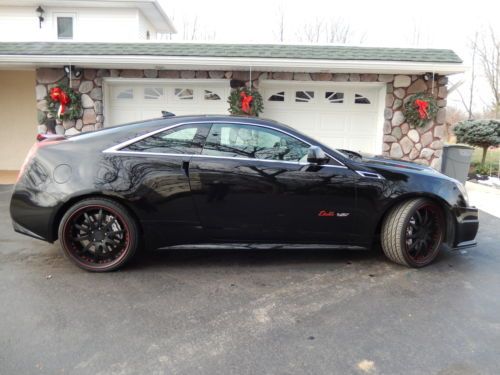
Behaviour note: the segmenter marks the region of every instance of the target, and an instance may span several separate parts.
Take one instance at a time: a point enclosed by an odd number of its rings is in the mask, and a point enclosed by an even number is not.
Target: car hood
[[[389,167],[405,169],[409,169],[417,171],[427,171],[437,172],[433,168],[420,164],[412,162],[380,156],[367,156],[363,155],[362,161],[366,164],[374,166],[385,166]]]
[[[430,175],[450,180],[454,180],[453,179],[428,166],[427,166],[413,162],[392,158],[376,155],[367,154],[363,153],[364,154],[355,153],[362,158],[357,160],[358,166],[371,169],[380,172],[384,170],[394,172]]]

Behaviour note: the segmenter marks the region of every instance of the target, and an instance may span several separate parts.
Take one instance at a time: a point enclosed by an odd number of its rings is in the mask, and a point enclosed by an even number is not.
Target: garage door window
[[[121,90],[116,93],[116,99],[122,99],[120,100],[126,99],[124,100],[133,99],[133,89],[131,88],[126,88]]]
[[[122,149],[125,151],[130,151],[150,153],[177,154],[200,154],[209,128],[208,124],[190,124],[173,129],[158,133],[134,143]]]
[[[355,94],[355,104],[371,104],[370,100],[364,96],[360,94]]]
[[[278,92],[272,95],[268,98],[268,101],[275,102],[284,102],[285,100],[285,92],[283,91],[279,92]]]
[[[161,99],[164,95],[164,89],[162,88],[148,87],[144,89],[144,99],[149,100],[157,100]]]
[[[336,104],[345,102],[344,101],[344,93],[339,92],[327,91],[325,94],[325,99],[330,103]]]
[[[174,92],[176,97],[181,100],[193,100],[194,96],[193,91],[193,89],[185,88],[176,88]]]
[[[283,133],[265,128],[254,126],[234,124],[214,124],[211,130],[204,147],[203,154],[213,156],[218,156],[252,158],[270,160],[278,160],[298,162],[306,158],[309,146],[305,143]]]
[[[221,100],[220,96],[216,93],[212,91],[208,90],[204,90],[204,99],[207,100]]]
[[[295,96],[295,102],[308,102],[314,99],[314,91],[296,91]]]

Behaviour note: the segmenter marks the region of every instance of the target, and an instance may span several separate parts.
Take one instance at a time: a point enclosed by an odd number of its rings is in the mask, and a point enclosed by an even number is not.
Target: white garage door
[[[264,111],[262,117],[276,120],[291,126],[332,147],[372,153],[380,153],[382,141],[381,118],[379,106],[379,97],[382,87],[357,84],[344,84],[332,85],[319,83],[289,82],[275,82],[267,81],[262,84],[261,90],[264,101]]]
[[[158,83],[131,82],[123,83],[109,83],[107,87],[107,99],[106,126],[116,125],[133,121],[161,117],[161,111],[168,111],[178,115],[203,114],[227,114],[228,105],[227,100],[230,88],[228,82],[207,82],[202,79],[197,82],[185,82],[181,81],[171,82],[158,81]]]

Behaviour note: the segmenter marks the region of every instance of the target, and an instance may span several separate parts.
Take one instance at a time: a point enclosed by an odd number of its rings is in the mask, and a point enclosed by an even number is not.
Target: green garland
[[[413,126],[418,127],[424,127],[427,123],[435,118],[438,110],[437,102],[434,96],[428,94],[423,92],[420,92],[409,97],[404,105],[404,113],[407,123]],[[422,111],[418,103],[422,103],[423,102],[427,103],[426,108]]]
[[[61,84],[54,87],[58,87],[67,94],[70,100],[69,104],[66,105],[65,112],[61,115],[60,119],[64,121],[65,120],[74,120],[79,119],[82,115],[81,94],[75,91],[66,85]],[[50,90],[46,97],[48,111],[54,118],[58,119],[58,110],[60,105],[59,101],[53,100],[50,95]]]
[[[255,90],[251,90],[246,87],[241,87],[232,91],[228,98],[229,112],[234,115],[248,115],[257,117],[263,110],[263,101],[262,97],[259,92]],[[252,98],[248,112],[245,112],[242,107],[242,92],[246,96],[251,96]]]

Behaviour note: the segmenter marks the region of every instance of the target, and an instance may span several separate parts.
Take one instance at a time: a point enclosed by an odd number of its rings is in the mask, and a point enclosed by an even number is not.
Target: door
[[[227,114],[228,105],[226,99],[228,97],[230,88],[228,82],[220,82],[200,79],[195,83],[180,80],[168,82],[162,81],[145,83],[141,80],[131,81],[124,83],[109,83],[107,96],[108,112],[105,126],[117,125],[129,122],[161,117],[161,111],[169,111],[177,115],[208,114]]]
[[[333,240],[341,242],[348,241],[353,234],[351,227],[354,220],[355,193],[354,182],[356,178],[353,172],[331,159],[331,164],[321,166],[309,165],[306,160],[309,144],[289,134],[265,126],[231,123],[213,123],[201,155],[191,158],[189,171],[191,187],[202,225],[215,237],[224,239],[276,241],[318,241]]]
[[[380,91],[382,87],[348,83],[319,83],[266,81],[262,86],[264,105],[263,117],[271,118],[289,125],[306,134],[316,139],[321,139],[323,143],[332,148],[349,149],[355,151],[373,153],[382,152],[382,132],[380,128],[382,117],[379,102]]]
[[[103,176],[121,176],[113,180],[120,182],[121,186],[113,186],[113,190],[122,192],[145,223],[149,234],[147,239],[154,246],[158,247],[167,245],[177,238],[183,241],[187,239],[196,240],[197,233],[201,236],[199,217],[193,199],[189,179],[189,162],[193,156],[201,153],[202,147],[211,125],[194,123],[179,126],[152,134],[122,148],[114,153],[110,153],[108,159],[109,168],[101,172]]]

